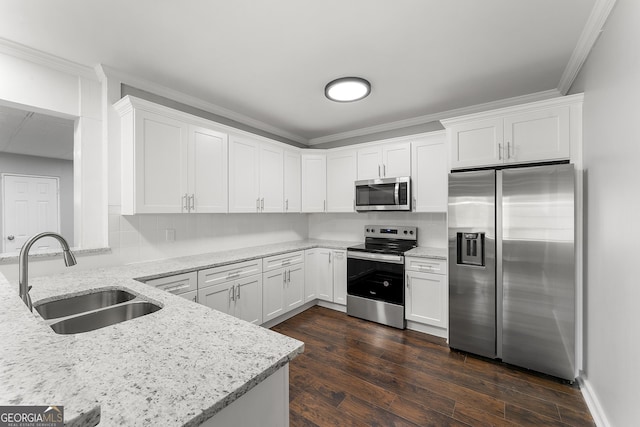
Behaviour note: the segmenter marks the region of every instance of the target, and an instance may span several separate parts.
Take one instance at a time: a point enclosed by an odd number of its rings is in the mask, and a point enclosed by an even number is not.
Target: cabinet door
[[[503,153],[504,149],[503,144],[503,118],[496,118],[451,126],[449,130],[449,137],[451,148],[451,165],[452,169],[500,164],[504,161]]]
[[[446,275],[412,272],[407,272],[406,319],[443,328],[446,328],[448,323],[447,314],[447,294],[448,290],[447,286]]]
[[[301,156],[302,162],[302,212],[326,212],[326,154],[304,154]]]
[[[568,159],[570,155],[570,107],[566,106],[524,113],[519,115],[509,116],[504,119],[505,160],[509,162],[524,162],[561,159]]]
[[[304,301],[307,302],[317,298],[317,285],[318,279],[319,259],[318,248],[305,250],[305,272],[304,295]]]
[[[298,152],[288,151],[288,150],[284,152],[284,212],[301,212],[301,156]]]
[[[245,321],[259,325],[262,323],[262,275],[256,275],[246,278],[235,281],[235,316]]]
[[[229,140],[229,212],[258,212],[260,207],[259,202],[259,177],[260,155],[259,143],[253,140],[232,135]]]
[[[204,213],[226,213],[228,209],[227,158],[227,135],[207,128],[190,126],[189,131],[188,161],[189,159],[188,191],[193,198],[191,212]]]
[[[327,212],[354,212],[355,183],[357,169],[356,154],[354,150],[333,152],[327,155]]]
[[[360,180],[382,178],[382,148],[378,146],[359,149],[357,152],[357,179]]]
[[[198,290],[198,301],[199,303],[216,310],[233,315],[234,313],[234,301],[235,297],[234,292],[234,282],[226,282],[221,284]]]
[[[346,251],[342,250],[333,250],[333,302],[339,304],[346,305],[347,285],[347,266]]]
[[[183,213],[184,197],[187,192],[187,124],[142,110],[136,110],[135,140],[135,209],[134,213]],[[134,184],[122,181],[122,186],[128,186]]]
[[[285,310],[284,303],[284,295],[286,283],[285,269],[279,269],[269,272],[263,273],[263,296],[262,300],[263,314],[263,322],[266,322],[284,314]]]
[[[284,212],[284,164],[283,149],[270,144],[261,144],[260,151],[260,200],[262,212]]]
[[[302,305],[305,299],[305,290],[304,286],[305,282],[305,264],[298,264],[287,268],[286,272],[287,276],[287,285],[285,289],[285,311],[288,311]]]
[[[332,250],[329,249],[319,248],[318,253],[317,289],[317,297],[320,299],[333,302],[333,263],[334,263]]]
[[[446,212],[448,200],[448,166],[446,144],[446,135],[443,131],[437,135],[429,136],[420,139],[413,142],[412,155],[412,176],[413,210],[417,212]]]
[[[411,144],[407,142],[405,143],[389,144],[383,145],[382,158],[382,176],[389,178],[405,176],[411,176]]]

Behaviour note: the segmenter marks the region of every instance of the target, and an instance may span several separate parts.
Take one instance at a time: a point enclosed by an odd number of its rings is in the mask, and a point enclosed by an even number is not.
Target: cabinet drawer
[[[443,274],[443,275],[447,273],[447,264],[445,260],[440,260],[421,258],[417,258],[407,257],[405,260],[405,270],[410,271],[426,272],[438,274]]]
[[[200,289],[216,285],[227,281],[262,273],[262,259],[257,259],[255,260],[247,261],[198,271],[198,286]]]
[[[266,272],[274,270],[291,265],[298,264],[304,262],[304,251],[297,251],[265,258],[263,260],[263,271]]]
[[[150,285],[162,290],[178,295],[197,290],[197,272],[190,272],[192,273],[187,273],[164,277],[147,281],[146,284]]]

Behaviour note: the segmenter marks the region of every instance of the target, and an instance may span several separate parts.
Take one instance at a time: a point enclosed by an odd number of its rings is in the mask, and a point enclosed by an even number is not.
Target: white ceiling
[[[73,160],[74,138],[74,122],[71,120],[38,113],[25,111],[0,105],[0,152],[69,160]]]
[[[276,128],[276,133],[305,144],[333,140],[354,131],[425,116],[459,108],[556,89],[597,0],[262,0],[193,0],[185,1],[153,0],[2,0],[0,7],[0,37],[87,66],[104,65],[119,72],[175,90]],[[340,76],[360,76],[372,82],[372,95],[358,103],[334,103],[324,98],[324,84]]]

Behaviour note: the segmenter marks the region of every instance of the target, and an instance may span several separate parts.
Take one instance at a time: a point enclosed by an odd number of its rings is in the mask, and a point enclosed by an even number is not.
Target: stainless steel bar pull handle
[[[502,160],[502,145],[500,142],[498,145],[498,156],[499,160]]]
[[[256,201],[256,209],[259,213],[260,209],[260,198],[257,198]]]
[[[286,199],[285,202],[285,211],[288,211],[289,210],[289,206],[288,199]]]
[[[378,173],[379,177],[383,176],[381,174],[381,169],[379,164],[378,167]]]
[[[505,158],[510,159],[511,157],[511,150],[510,146],[511,146],[510,142],[507,142],[507,157]]]
[[[195,211],[195,195],[193,194],[192,193],[189,197],[189,202],[190,200],[189,207],[189,211]]]
[[[386,177],[386,165],[384,164],[382,165],[383,169],[383,177]]]
[[[188,195],[186,192],[182,197],[182,206],[183,212],[188,212],[189,208],[188,203]]]
[[[240,284],[236,285],[236,299],[239,300],[240,298],[240,285],[238,285]]]
[[[264,212],[264,198],[262,198],[260,204],[262,212],[263,210]]]
[[[229,290],[230,291],[229,294],[230,294],[229,299],[229,305],[231,301],[235,301],[235,293],[233,285]]]

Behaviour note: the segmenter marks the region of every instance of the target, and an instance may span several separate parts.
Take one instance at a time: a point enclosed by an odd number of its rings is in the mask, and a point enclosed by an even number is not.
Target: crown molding
[[[596,0],[593,8],[576,46],[565,69],[558,85],[558,90],[563,96],[568,92],[575,79],[602,31],[608,17],[617,0]]]
[[[133,76],[105,65],[100,64],[101,72],[97,73],[103,78],[112,78],[145,91],[194,107],[261,130],[300,143],[307,145],[308,141],[306,138],[236,112],[212,103],[203,100],[194,96],[186,94],[151,81]]]
[[[506,107],[558,97],[561,94],[555,89],[499,100],[489,102],[417,117],[359,129],[316,138],[309,140],[310,146],[347,139],[355,137],[420,125],[449,118],[471,114]]]
[[[99,79],[93,68],[61,58],[59,57],[6,39],[0,38],[0,52],[10,56],[29,61],[62,72],[93,80]]]

